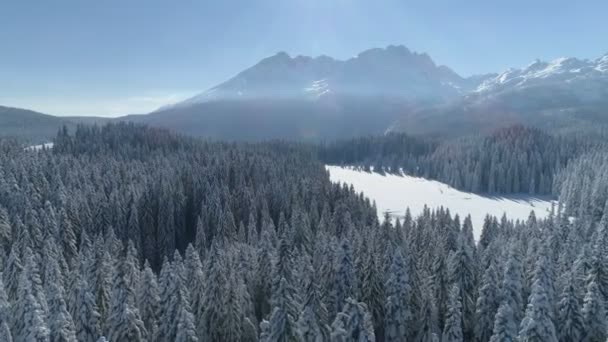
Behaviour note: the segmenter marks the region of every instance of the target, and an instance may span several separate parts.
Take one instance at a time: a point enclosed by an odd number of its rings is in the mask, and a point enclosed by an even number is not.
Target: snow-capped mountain
[[[561,58],[548,62],[537,60],[522,69],[510,69],[493,78],[487,79],[476,88],[474,92],[478,94],[485,95],[504,91],[523,90],[531,88],[545,87],[552,88],[556,87],[567,90],[590,99],[600,96],[605,96],[608,89],[608,54],[594,60],[583,60],[575,58]]]
[[[411,134],[446,136],[458,136],[492,130],[508,125],[521,124],[555,130],[608,125],[608,54],[594,60],[563,58],[548,62],[536,61],[520,69],[510,69],[499,74],[478,75],[464,78],[445,66],[437,65],[427,54],[413,52],[403,46],[390,46],[363,51],[351,59],[339,60],[326,56],[313,57],[299,56],[293,57],[284,52],[266,58],[228,80],[186,101],[162,108],[151,114],[129,119],[171,128],[190,134],[236,139],[300,138],[322,139],[371,134],[381,134],[387,131],[405,131]]]
[[[553,130],[572,129],[579,127],[600,127],[608,124],[608,54],[593,60],[585,60],[574,58],[561,58],[548,62],[538,60],[521,69],[510,69],[480,83],[475,89],[454,101],[436,106],[419,107],[403,116],[391,129],[428,134],[454,132],[458,134],[490,130],[509,124],[524,124]],[[442,121],[445,125],[430,124]]]
[[[227,81],[196,96],[173,106],[182,107],[217,100],[240,100],[267,98],[292,99],[297,98],[315,99],[332,95],[392,97],[410,101],[432,101],[443,100],[467,93],[479,85],[485,78],[474,77],[467,79],[460,76],[446,66],[439,66],[426,54],[413,52],[403,46],[390,46],[386,47],[367,50],[348,60],[338,60],[325,56],[320,56],[315,58],[304,56],[291,57],[285,51],[266,58]]]

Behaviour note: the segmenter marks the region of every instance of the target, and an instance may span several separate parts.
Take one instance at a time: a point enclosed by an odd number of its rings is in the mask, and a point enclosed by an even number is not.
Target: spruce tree
[[[519,335],[519,342],[535,342],[540,341],[553,342],[557,341],[556,329],[552,321],[552,311],[551,304],[548,299],[547,290],[544,283],[541,279],[537,279],[532,288],[532,292],[530,296],[524,319],[522,320]]]
[[[31,279],[36,277],[33,273],[37,272],[33,268],[33,264],[31,261],[26,263],[26,266],[23,271],[20,278],[18,296],[13,315],[13,333],[15,341],[42,342],[50,342],[50,331],[46,319],[46,315],[34,288],[34,281]],[[31,253],[26,251],[26,259],[34,260]]]
[[[571,278],[564,288],[558,306],[558,314],[556,326],[558,330],[558,338],[560,342],[575,341],[579,341],[582,339],[584,331],[584,326],[583,317],[579,305],[580,301],[578,297],[578,293],[575,287],[575,284],[571,276],[567,278]]]
[[[47,296],[49,304],[49,316],[50,338],[50,342],[76,342],[76,329],[71,315],[67,310],[66,304],[64,298],[64,290],[57,282],[52,282],[47,285]]]
[[[396,250],[392,260],[386,285],[385,316],[385,341],[405,341],[415,328],[409,325],[411,318],[410,299],[411,293],[410,280],[408,274],[408,268],[405,264],[404,259],[400,251]]]
[[[0,341],[12,342],[12,334],[10,330],[10,326],[11,310],[5,290],[1,274],[0,275]]]
[[[335,342],[345,342],[349,341],[362,342],[374,342],[375,338],[371,316],[364,303],[359,303],[350,298],[347,298],[343,309],[338,314],[332,325],[331,340]]]
[[[146,261],[143,272],[138,295],[138,301],[141,318],[150,337],[155,337],[157,333],[158,325],[160,294],[156,277],[147,261]]]
[[[447,342],[463,342],[462,321],[462,306],[460,302],[460,290],[457,285],[454,285],[451,290],[449,296],[446,315],[445,324],[443,332],[442,341]]]
[[[281,238],[277,259],[273,270],[272,299],[271,303],[273,308],[269,321],[270,326],[269,335],[271,340],[280,342],[295,341],[298,339],[296,322],[298,317],[299,297],[293,282],[293,262],[290,248],[286,238]]]
[[[494,319],[500,303],[499,300],[499,291],[497,275],[495,267],[493,263],[491,263],[484,273],[478,298],[477,299],[476,311],[475,334],[477,341],[488,341],[493,333]]]
[[[301,340],[305,342],[310,342],[329,341],[330,333],[330,328],[327,323],[329,319],[327,310],[321,298],[321,294],[316,279],[316,275],[311,263],[308,261],[306,269],[307,273],[306,286],[302,309],[297,322],[298,330],[298,334]]]
[[[606,312],[603,300],[598,285],[592,279],[587,288],[587,292],[584,299],[584,305],[582,311],[584,324],[585,328],[582,341],[589,342],[595,342],[606,341],[607,337],[607,329]]]
[[[489,341],[492,342],[514,342],[518,341],[518,323],[515,316],[514,311],[512,310],[508,300],[505,300],[500,306],[495,317],[492,336]]]
[[[93,294],[90,292],[90,288],[85,279],[81,277],[78,277],[75,287],[74,300],[74,305],[72,315],[76,331],[76,337],[79,342],[95,342],[100,336],[100,317]]]

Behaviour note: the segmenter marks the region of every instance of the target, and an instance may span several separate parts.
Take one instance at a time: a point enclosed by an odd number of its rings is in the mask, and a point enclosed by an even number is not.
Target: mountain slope
[[[383,134],[391,123],[397,119],[403,105],[398,102],[379,98],[333,97],[312,101],[301,99],[263,99],[211,101],[190,106],[173,108],[169,110],[152,113],[147,115],[131,116],[124,119],[130,121],[168,128],[186,134],[226,140],[255,141],[274,139],[303,140],[311,141],[342,138],[373,134]]]
[[[460,98],[443,104],[418,108],[407,113],[392,128],[393,130],[424,134],[455,135],[492,130],[506,125],[525,124],[552,130],[588,129],[608,125],[608,54],[595,60],[581,60],[574,58],[562,58],[549,62],[536,61],[524,68],[508,70],[483,82],[474,90]]]
[[[0,136],[17,138],[31,142],[45,142],[56,135],[57,131],[64,125],[71,126],[76,126],[70,121],[62,118],[40,113],[29,110],[0,106]]]
[[[149,115],[128,117],[131,120],[174,129],[187,134],[237,140],[256,140],[277,138],[313,140],[331,139],[383,133],[401,114],[421,105],[435,104],[456,98],[473,90],[490,76],[463,78],[447,67],[436,65],[428,55],[415,53],[402,46],[390,46],[384,49],[369,49],[350,59],[343,61],[324,56],[314,58],[302,56],[292,57],[283,52],[267,58],[225,82],[181,103],[163,107]]]
[[[428,55],[415,53],[403,46],[389,46],[383,50],[379,48],[367,50],[352,58],[343,61],[324,56],[314,58],[305,56],[290,57],[286,52],[280,52],[273,56],[266,58],[227,81],[183,102],[162,108],[164,110],[174,107],[183,107],[216,100],[241,100],[267,98],[311,99],[334,94],[350,96],[379,96],[392,97],[412,101],[435,101],[453,97],[475,89],[485,78],[475,78],[466,79],[460,76],[446,66],[437,66]]]

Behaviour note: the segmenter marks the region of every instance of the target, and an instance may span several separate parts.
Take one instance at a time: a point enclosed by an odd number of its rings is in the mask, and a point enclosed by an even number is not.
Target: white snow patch
[[[385,175],[387,176],[336,166],[325,166],[330,174],[330,179],[334,182],[352,184],[355,190],[363,193],[376,203],[379,218],[383,219],[384,213],[388,212],[392,217],[403,217],[408,206],[413,216],[421,214],[425,205],[431,209],[435,209],[441,207],[448,208],[452,214],[459,214],[461,221],[470,214],[472,220],[475,238],[479,239],[485,216],[489,214],[499,218],[505,213],[510,220],[526,220],[532,210],[538,218],[546,217],[550,212],[553,201],[547,198],[526,195],[506,196],[484,196],[457,190],[444,183],[411,176]]]
[[[321,79],[319,80],[313,81],[310,87],[304,88],[305,92],[313,94],[317,98],[322,96],[330,92],[329,85],[326,79]]]
[[[34,145],[26,147],[25,150],[32,151],[36,151],[44,149],[48,149],[53,148],[54,144],[55,143],[50,142],[48,143],[46,143],[38,145]]]

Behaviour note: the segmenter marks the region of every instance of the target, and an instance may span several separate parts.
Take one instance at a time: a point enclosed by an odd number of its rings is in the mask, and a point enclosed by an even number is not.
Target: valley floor
[[[509,219],[516,220],[526,220],[532,210],[538,218],[546,217],[549,213],[554,202],[550,197],[537,197],[528,195],[488,196],[460,191],[440,182],[417,177],[372,173],[354,169],[327,165],[326,169],[330,172],[330,179],[334,182],[352,184],[356,191],[362,192],[377,204],[378,214],[381,219],[387,211],[393,217],[404,217],[406,208],[410,208],[411,214],[415,217],[422,212],[425,205],[432,209],[440,207],[448,208],[452,214],[458,213],[462,219],[470,213],[472,219],[475,237],[479,238],[486,214],[499,217],[506,213]]]

